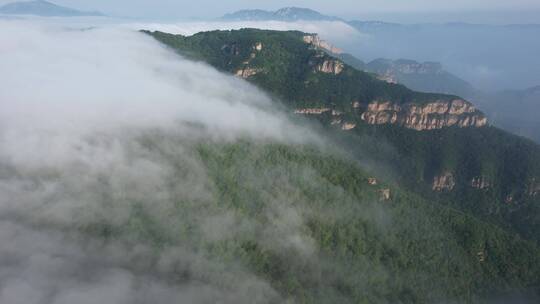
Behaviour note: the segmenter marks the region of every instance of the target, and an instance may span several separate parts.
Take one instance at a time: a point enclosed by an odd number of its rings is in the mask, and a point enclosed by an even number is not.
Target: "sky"
[[[166,0],[95,0],[91,1],[83,0],[51,0],[57,4],[87,10],[99,10],[110,15],[151,18],[160,18],[205,19],[218,17],[226,13],[245,8],[276,9],[288,6],[308,7],[320,11],[325,14],[334,15],[350,19],[377,19],[387,21],[410,23],[419,22],[447,22],[454,21],[488,23],[540,23],[540,0],[455,0],[451,1],[433,0],[380,0],[376,1],[356,0],[302,0],[293,1],[289,0],[230,0],[226,1],[204,0],[198,0],[195,5],[190,1]],[[0,0],[1,5],[15,0]]]

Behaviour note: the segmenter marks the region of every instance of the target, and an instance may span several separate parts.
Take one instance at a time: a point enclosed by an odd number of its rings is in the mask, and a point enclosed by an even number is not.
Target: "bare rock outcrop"
[[[398,60],[393,62],[388,70],[391,71],[396,71],[403,74],[440,74],[444,72],[442,64],[437,62],[426,62],[422,63],[414,61],[408,60]]]
[[[332,110],[329,108],[299,108],[294,110],[294,113],[297,114],[317,115],[320,115],[326,112],[328,112]]]
[[[367,110],[361,116],[362,120],[369,124],[396,124],[419,131],[426,130],[440,129],[445,127],[456,126],[464,128],[467,127],[481,127],[487,125],[487,119],[484,114],[477,110],[473,105],[466,101],[459,99],[448,101],[435,101],[420,105],[416,104],[407,104],[401,105],[388,101],[374,101],[368,104]]]
[[[485,250],[483,250],[478,252],[477,253],[477,257],[479,262],[485,262],[487,254]]]
[[[336,75],[340,74],[343,70],[344,69],[344,65],[341,61],[333,59],[326,59],[320,63],[316,66],[316,70],[320,72],[332,74]]]
[[[253,45],[253,49],[256,51],[261,51],[263,48],[263,46],[262,42],[257,42]]]
[[[310,44],[317,48],[324,50],[332,54],[341,54],[344,52],[340,49],[335,47],[326,41],[322,40],[317,34],[313,34],[309,35],[305,35],[303,38],[303,41],[308,44]]]
[[[432,187],[433,190],[438,192],[451,191],[453,190],[456,184],[455,181],[453,174],[449,172],[445,173],[434,177]]]
[[[246,79],[259,73],[262,71],[261,69],[249,67],[245,67],[236,71],[235,75]]]
[[[343,123],[341,127],[342,130],[347,131],[351,130],[355,128],[356,128],[357,125],[355,123],[345,122],[347,123]]]
[[[391,190],[387,188],[383,189],[380,189],[379,191],[380,199],[384,201],[387,201],[391,199]]]
[[[331,125],[341,125],[342,123],[342,119],[340,118],[333,118],[331,121]]]
[[[392,84],[397,84],[398,82],[398,81],[395,75],[388,73],[384,73],[386,74],[381,74],[377,76],[378,79],[386,82]]]
[[[475,188],[476,189],[486,189],[491,187],[491,184],[488,178],[484,176],[477,176],[479,177],[474,177],[471,181],[471,187]]]

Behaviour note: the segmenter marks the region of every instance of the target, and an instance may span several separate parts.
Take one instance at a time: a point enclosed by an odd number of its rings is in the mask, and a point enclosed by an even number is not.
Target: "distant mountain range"
[[[436,62],[426,62],[422,63],[408,59],[403,59],[393,60],[380,58],[367,63],[349,54],[344,53],[336,55],[346,63],[360,70],[377,74],[379,79],[391,83],[402,84],[412,89],[418,91],[458,95],[469,98],[476,95],[477,91],[471,84],[455,75],[443,69],[442,63]]]
[[[316,11],[307,8],[287,7],[288,8],[283,8],[276,11],[270,11],[254,9],[252,10],[242,10],[229,14],[224,15],[221,19],[231,21],[267,21],[271,20],[292,22],[291,21],[307,20],[314,21],[337,21],[342,19],[336,17],[324,15]]]
[[[466,97],[470,97],[475,94],[475,90],[471,84],[464,80],[444,70],[442,64],[438,62],[427,62],[421,63],[413,60],[403,59],[394,60],[382,59],[377,59],[366,64],[366,70],[378,74],[382,80],[393,83],[399,83],[415,90],[427,92],[432,92],[457,95]]]
[[[81,11],[66,7],[60,6],[50,2],[41,0],[36,1],[16,2],[10,3],[0,7],[0,14],[13,15],[31,15],[51,17],[65,17],[88,16],[104,16],[104,14],[100,12],[96,11],[91,12]]]
[[[296,21],[300,20],[317,21],[341,21],[373,38],[370,44],[361,46],[349,45],[344,53],[330,53],[356,69],[377,74],[379,79],[392,83],[399,83],[417,91],[430,92],[457,95],[473,100],[486,112],[496,125],[520,135],[529,137],[540,143],[540,124],[538,120],[540,113],[540,98],[537,87],[521,91],[489,91],[491,87],[529,86],[539,67],[530,50],[540,50],[540,44],[534,39],[540,32],[540,24],[490,25],[462,23],[427,24],[403,24],[378,21],[343,20],[337,17],[328,16],[312,10],[297,8],[288,8],[272,12],[257,10],[245,10],[223,16],[222,20],[257,20]],[[477,76],[470,67],[489,67],[496,71],[505,71],[505,77],[487,88],[477,81]],[[471,81],[476,81],[474,85],[444,69],[440,62],[420,62],[409,59],[390,60],[382,58],[433,58],[435,54],[446,54],[445,65],[450,67],[453,71]],[[500,41],[505,41],[509,45],[527,45],[526,51],[514,47],[510,54],[506,48],[499,48]],[[380,58],[367,62],[357,58]],[[473,43],[479,39],[486,39],[484,44]],[[472,54],[476,60],[468,61]],[[524,71],[523,66],[530,67]],[[518,74],[520,82],[516,82]]]
[[[413,60],[407,59],[392,60],[386,59],[377,59],[367,63],[351,55],[346,54],[331,54],[338,57],[348,64],[358,69],[380,75],[380,79],[392,83],[398,83],[403,84],[410,88],[418,91],[451,94],[467,97],[473,96],[475,91],[472,85],[464,80],[444,70],[441,63],[435,62],[420,63]],[[276,11],[254,10],[242,10],[223,16],[221,20],[234,21],[283,21],[290,22],[302,20],[313,21],[341,21],[347,23],[353,27],[359,29],[370,29],[390,27],[399,27],[400,24],[382,22],[378,21],[346,21],[337,17],[325,15],[311,9],[292,7],[280,9]]]

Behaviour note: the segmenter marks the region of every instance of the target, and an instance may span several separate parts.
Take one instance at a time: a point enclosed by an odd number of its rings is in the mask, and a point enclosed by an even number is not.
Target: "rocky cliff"
[[[316,71],[326,73],[332,74],[336,75],[341,73],[342,72],[344,68],[344,64],[338,60],[334,60],[334,59],[331,60],[327,59],[316,65]]]
[[[311,34],[309,35],[304,35],[303,39],[305,43],[310,44],[316,48],[326,51],[332,54],[341,54],[344,52],[340,49],[335,47],[326,41],[321,39],[317,34]]]
[[[440,74],[444,72],[443,68],[441,63],[435,62],[426,62],[422,63],[411,60],[404,60],[404,59],[392,61],[391,60],[380,59],[368,63],[378,70],[381,74],[390,73],[415,74]]]
[[[446,172],[442,174],[434,177],[432,185],[432,190],[440,192],[449,191],[453,190],[456,184],[453,174],[448,172]]]
[[[401,60],[376,59],[366,65],[366,70],[377,74],[379,79],[391,83],[399,83],[407,75],[429,75],[433,77],[444,73],[442,65],[437,62],[426,62],[422,63],[411,60],[399,59]]]
[[[364,65],[361,65],[356,68],[377,74],[379,79],[389,83],[400,83],[412,89],[425,92],[431,92],[456,95],[468,98],[476,95],[476,91],[471,84],[455,75],[445,70],[440,62],[419,62],[412,60],[401,59],[397,60],[381,59],[376,59]],[[342,56],[346,63],[354,65],[355,60],[347,57]]]
[[[471,181],[471,187],[475,188],[476,189],[487,189],[491,187],[491,183],[487,177],[483,176],[477,176],[479,177],[474,177]]]
[[[357,69],[342,58],[336,58],[323,51],[317,39],[303,40],[307,34],[299,32],[278,32],[247,29],[238,31],[220,31],[206,32],[187,37],[156,32],[150,34],[188,57],[207,62],[220,70],[244,77],[254,72],[248,69],[258,68],[263,69],[257,75],[247,78],[250,82],[281,100],[290,110],[325,124],[335,132],[349,133],[335,136],[334,140],[360,159],[373,158],[384,166],[396,168],[396,181],[408,189],[433,197],[443,197],[457,209],[475,214],[487,220],[501,221],[501,227],[510,227],[525,237],[540,241],[540,227],[536,210],[540,196],[540,149],[536,144],[493,127],[480,127],[488,124],[485,116],[458,94],[442,94],[413,91],[402,85],[389,84],[376,79],[374,75]],[[339,60],[347,64],[338,75],[318,71],[317,66],[326,60]],[[425,78],[417,79],[430,79],[432,74],[422,74]],[[377,124],[388,124],[383,127],[373,127]]]
[[[236,71],[235,75],[246,79],[257,74],[263,70],[261,69],[247,67],[245,67]]]
[[[376,98],[370,101],[353,101],[350,109],[343,109],[358,117],[352,120],[361,120],[370,125],[393,124],[418,131],[439,129],[455,126],[462,128],[471,127],[482,127],[487,125],[487,118],[470,103],[457,97],[453,99],[435,98],[431,101],[415,102],[417,101],[397,102],[374,97]],[[308,63],[313,72],[326,74],[339,75],[346,69],[351,67],[345,65],[343,61],[327,54],[342,52],[328,43],[315,34],[304,34],[301,38],[303,43],[309,44],[311,49],[317,50],[309,58]],[[266,71],[260,64],[253,64],[258,56],[265,56],[262,51],[266,47],[263,41],[255,41],[250,44],[241,46],[236,42],[221,45],[221,53],[232,57],[244,56],[241,65],[234,70],[235,75],[246,79]],[[404,74],[432,74],[441,73],[442,67],[436,63],[417,63],[401,60],[392,63],[393,68]],[[357,127],[357,121],[348,121],[344,119],[342,113],[333,113],[330,124],[340,126],[342,130],[351,130]],[[319,108],[295,109],[296,114],[320,114],[335,109],[327,105]],[[325,103],[320,101],[314,101],[313,105],[320,105]],[[391,83],[395,80],[386,80]]]
[[[235,71],[235,75],[246,79],[259,73],[263,71],[263,69],[250,66],[252,60],[256,58],[258,52],[262,51],[263,47],[262,42],[257,42],[252,45],[251,49],[251,53],[248,59],[243,62],[243,66],[239,69]],[[237,56],[240,54],[240,50],[236,45],[231,46],[227,45],[222,46],[222,50],[229,52],[232,56]]]
[[[448,101],[435,101],[426,103],[421,105],[410,103],[402,105],[388,101],[374,101],[368,104],[367,108],[361,115],[361,119],[367,123],[375,125],[380,124],[395,124],[420,131],[427,130],[440,129],[446,127],[457,126],[462,128],[467,127],[482,127],[487,125],[487,119],[484,114],[477,110],[473,105],[466,101],[459,99]]]

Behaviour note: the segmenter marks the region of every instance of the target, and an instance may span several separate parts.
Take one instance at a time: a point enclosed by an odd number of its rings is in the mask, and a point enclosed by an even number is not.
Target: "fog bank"
[[[199,142],[221,144],[244,139],[257,142],[304,143],[317,141],[304,127],[291,123],[275,102],[255,88],[242,80],[222,74],[203,64],[190,62],[162,47],[150,37],[132,30],[115,27],[84,29],[24,21],[0,21],[0,81],[3,87],[0,91],[0,243],[0,303],[96,303],[269,303],[283,301],[269,284],[232,260],[227,263],[208,255],[201,240],[222,241],[235,237],[256,240],[263,235],[265,245],[278,251],[291,250],[307,260],[313,253],[313,241],[303,233],[303,220],[300,212],[283,200],[267,206],[262,216],[275,220],[272,225],[264,225],[222,209],[213,197],[214,187],[196,153]],[[192,227],[192,232],[184,232],[185,227]]]

